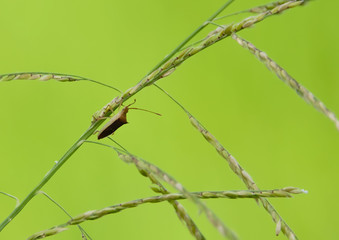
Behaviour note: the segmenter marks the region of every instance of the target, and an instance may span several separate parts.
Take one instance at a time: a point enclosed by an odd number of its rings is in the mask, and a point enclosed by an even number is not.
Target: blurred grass
[[[276,199],[272,202],[301,239],[335,239],[339,232],[336,228],[336,216],[339,212],[336,202],[337,193],[325,199],[323,192],[333,192],[334,183],[338,181],[338,134],[331,122],[304,102],[252,56],[228,38],[192,58],[168,78],[158,83],[180,101],[237,159],[251,175],[261,188],[275,188],[291,185],[309,190],[310,194],[292,199]],[[183,2],[161,2],[151,0],[129,4],[122,2],[102,1],[95,3],[88,1],[25,1],[1,2],[0,28],[3,36],[0,48],[2,54],[1,73],[24,71],[49,71],[77,74],[107,83],[124,90],[132,86],[190,32],[224,2],[218,1],[201,4],[191,0]],[[0,172],[1,190],[23,198],[85,129],[89,125],[91,115],[115,96],[116,92],[86,82],[72,83],[10,82],[0,84],[1,167]],[[155,88],[151,87],[137,95],[137,106],[164,114],[161,118],[142,112],[129,112],[129,124],[115,133],[114,138],[134,153],[161,167],[192,191],[209,190],[243,189],[243,185],[218,155],[192,127],[183,112]],[[268,54],[338,114],[339,110],[339,74],[336,68],[339,51],[336,45],[339,35],[335,30],[337,2],[314,1],[306,6],[269,19],[240,34]],[[87,145],[77,152],[44,189],[73,215],[121,202],[152,195],[148,181],[140,177],[134,168],[123,163],[109,150]],[[85,224],[85,229],[96,239],[123,238],[155,239],[160,236],[164,239],[191,239],[190,235],[167,203],[145,206]],[[274,227],[269,216],[251,200],[222,200],[205,201],[242,239],[273,239]],[[24,239],[31,234],[65,221],[68,217],[41,196],[33,200],[1,234],[4,239]],[[187,202],[183,202],[207,239],[222,239],[204,217],[198,215],[196,208]],[[5,197],[0,197],[0,216],[4,219],[16,204]],[[227,10],[230,12],[265,3],[265,1],[237,1]],[[75,227],[53,239],[73,239],[81,236]]]

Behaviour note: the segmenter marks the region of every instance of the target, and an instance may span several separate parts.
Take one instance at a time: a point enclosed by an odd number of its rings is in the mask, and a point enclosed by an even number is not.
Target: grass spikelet
[[[168,202],[173,206],[179,219],[184,223],[192,235],[198,240],[202,240],[206,239],[197,226],[189,215],[184,206],[177,201],[175,200],[169,200]]]
[[[182,204],[175,200],[170,200],[171,196],[170,198],[169,196],[168,201],[173,207],[179,219],[185,224],[187,228],[194,237],[198,240],[202,240],[206,239],[201,232]],[[146,177],[150,178],[153,183],[156,184],[157,188],[156,189],[152,188],[153,191],[156,192],[163,194],[162,196],[166,196],[171,195],[167,190],[150,172],[146,171]]]
[[[272,2],[267,4],[254,7],[244,10],[222,16],[214,19],[213,21],[215,21],[229,17],[237,15],[244,13],[261,13],[266,12],[275,8],[278,6],[288,2],[290,2],[290,0],[280,0],[278,1]],[[303,3],[310,1],[311,0],[304,0]]]
[[[181,193],[188,199],[195,203],[201,212],[205,213],[207,217],[210,221],[218,230],[223,236],[229,239],[238,239],[236,235],[222,223],[210,209],[203,203],[197,198],[184,188],[182,184],[181,184],[168,174],[156,166],[134,155],[133,155],[126,151],[118,149],[109,145],[101,143],[89,141],[85,142],[93,143],[105,146],[114,149],[117,153],[120,159],[127,163],[133,163],[141,173],[143,176],[147,175],[147,173],[151,173],[169,184]],[[92,220],[97,218],[99,218],[92,213],[94,212],[88,212],[85,217],[77,217],[70,221],[72,222],[76,221],[77,224],[83,221],[87,218],[91,218],[88,220]],[[133,208],[136,205],[132,204]]]
[[[201,211],[205,213],[207,217],[220,233],[223,236],[229,239],[238,239],[236,235],[218,219],[216,215],[203,203],[197,198],[185,189],[182,184],[181,184],[168,174],[156,166],[144,160],[129,153],[124,152],[120,150],[115,149],[117,152],[119,157],[124,161],[128,163],[133,163],[139,168],[144,169],[150,172],[169,184],[181,193],[188,199],[194,202]]]
[[[173,207],[179,219],[185,224],[187,228],[194,237],[198,240],[205,240],[205,238],[186,210],[182,204],[175,200],[171,200],[169,199],[168,201]],[[154,192],[163,194],[164,195],[169,195],[170,193],[152,173],[146,169],[136,167],[138,168],[140,174],[145,177],[149,178],[153,185],[152,184],[151,188]],[[119,144],[117,142],[110,138],[110,139],[121,147],[127,152],[128,151]],[[126,159],[123,160],[126,161]]]
[[[228,163],[233,172],[243,181],[249,190],[260,190],[257,186],[250,175],[244,170],[236,160],[220,143],[209,131],[200,124],[198,120],[191,115],[184,107],[167,92],[157,85],[154,85],[169,97],[179,106],[185,111],[188,116],[191,123],[217,151]],[[262,203],[267,212],[270,214],[273,220],[276,224],[281,220],[281,229],[284,234],[290,239],[297,239],[296,235],[289,226],[285,222],[274,208],[269,202],[266,198],[260,197],[259,199]]]
[[[67,82],[84,81],[88,81],[111,88],[112,89],[121,93],[122,92],[118,89],[112,86],[105,84],[101,82],[97,81],[87,78],[75,75],[63,74],[58,73],[36,72],[24,72],[20,73],[16,73],[4,74],[0,75],[0,82],[3,82],[15,80],[30,80],[47,81],[52,80],[60,82]]]
[[[305,193],[304,191],[298,188],[290,187],[288,188],[277,189],[271,190],[248,190],[226,191],[213,191],[195,192],[191,193],[195,196],[202,199],[217,198],[226,198],[230,199],[245,198],[258,198],[262,197],[277,198],[289,198],[293,196],[290,194],[301,194]],[[183,194],[182,197],[184,197]]]
[[[324,103],[314,96],[312,93],[299,83],[292,77],[280,66],[265,53],[257,48],[251,43],[241,38],[233,33],[232,38],[238,42],[238,44],[247,49],[259,59],[263,63],[265,64],[267,68],[276,74],[283,82],[296,91],[298,95],[302,97],[305,101],[311,105],[316,109],[322,113],[332,121],[335,125],[339,131],[339,121],[336,117],[334,113],[327,108]]]
[[[245,171],[231,154],[224,148],[220,148],[221,145],[216,138],[212,135],[191,115],[189,115],[190,120],[194,127],[206,138],[207,133],[208,137],[210,143],[214,141],[213,146],[220,146],[216,150],[228,163],[230,167],[233,171],[245,184],[250,190],[259,190],[259,189],[249,174]],[[287,225],[274,208],[269,202],[266,198],[260,197],[259,199],[262,203],[264,207],[267,211],[272,217],[273,221],[277,224],[278,221],[281,221],[281,229],[284,234],[290,239],[298,239],[294,233],[291,228]]]
[[[208,135],[209,143],[213,142],[212,146],[218,146],[217,151],[228,163],[230,167],[233,171],[245,184],[250,190],[259,190],[259,189],[249,174],[245,171],[231,154],[219,143],[217,139],[206,130],[192,115],[188,115],[193,126],[206,138],[206,135]],[[262,203],[267,212],[272,216],[273,221],[277,224],[278,221],[281,221],[281,229],[284,234],[290,239],[298,239],[290,227],[285,222],[274,208],[269,202],[266,198],[260,197],[259,199]]]
[[[64,227],[71,225],[77,225],[84,222],[89,220],[93,220],[112,214],[117,213],[124,210],[131,209],[138,206],[148,203],[160,203],[166,201],[172,202],[176,202],[176,200],[183,200],[188,198],[184,194],[178,193],[170,193],[162,195],[138,199],[110,206],[102,209],[89,211],[85,213],[79,215],[75,217],[71,220],[64,224],[55,227],[48,230],[42,231],[31,236],[29,239],[40,239],[38,238],[32,238],[38,236],[41,238],[46,237],[51,235],[44,235],[47,231],[52,232],[52,229],[67,229]],[[291,194],[297,194],[304,193],[304,191],[298,188],[291,187],[287,187],[287,188],[268,190],[255,191],[251,190],[244,190],[222,191],[213,191],[193,192],[189,193],[196,198],[205,199],[225,198],[229,199],[246,198],[272,197],[273,198],[287,198],[291,197]],[[197,239],[206,239],[202,236],[200,238],[194,235]]]
[[[175,200],[168,200],[168,201],[173,207],[179,219],[185,224],[187,228],[194,237],[198,240],[202,240],[206,239],[201,232],[182,204]],[[155,192],[161,193],[161,194],[165,195],[169,195],[170,193],[158,180],[155,176],[146,169],[138,169],[141,174],[142,175],[149,178],[151,181],[156,187],[151,187],[151,189]]]
[[[67,230],[67,228],[61,227],[57,227],[53,228],[46,230],[40,232],[33,235],[26,239],[29,240],[33,240],[40,239],[51,236],[55,235],[66,230]]]
[[[158,67],[141,80],[138,84],[131,88],[127,91],[123,93],[119,101],[112,101],[103,107],[96,115],[99,119],[109,116],[114,110],[124,102],[134,95],[138,92],[145,87],[153,84],[160,79],[166,76],[166,73],[172,69],[177,67],[183,63],[187,59],[219,41],[229,36],[234,32],[237,32],[249,27],[263,20],[267,17],[276,14],[281,13],[288,9],[301,5],[305,1],[291,1],[285,2],[284,3],[276,6],[272,9],[255,16],[250,17],[243,20],[237,23],[231,24],[222,28],[219,27],[207,36],[199,45],[191,47],[186,48],[178,52],[172,57],[163,63]]]
[[[100,145],[108,147],[113,149],[117,153],[119,158],[128,164],[133,163],[137,168],[140,173],[144,176],[153,178],[155,176],[169,184],[181,193],[188,199],[195,203],[201,212],[205,213],[207,217],[210,221],[218,230],[223,236],[229,239],[238,239],[236,235],[229,229],[225,226],[221,220],[203,203],[197,198],[184,188],[182,184],[177,181],[172,177],[168,174],[156,166],[132,154],[125,150],[118,149],[112,146],[97,142],[90,141],[86,141],[86,142]],[[153,182],[151,178],[152,182],[158,186],[156,191],[168,191],[161,185],[157,183],[157,179]],[[190,231],[196,233],[196,229],[191,228]],[[184,212],[179,212],[180,215]],[[196,227],[195,225],[189,227]]]
[[[171,58],[166,61],[159,67],[154,70],[141,80],[138,84],[124,92],[120,97],[113,99],[110,103],[106,104],[103,108],[96,113],[96,119],[100,119],[108,116],[119,106],[124,102],[137,93],[145,87],[153,84],[160,79],[168,76],[167,72],[171,73],[172,69],[174,69],[183,63],[187,59],[208,47],[225,38],[229,36],[233,33],[252,26],[252,25],[262,21],[267,17],[276,14],[281,13],[286,10],[300,5],[305,1],[289,1],[283,3],[268,11],[262,13],[256,16],[252,16],[241,21],[237,23],[231,24],[227,26],[219,27],[211,33],[198,45],[193,47],[189,47],[182,50],[177,53]],[[92,122],[96,122],[95,118]]]
[[[259,6],[246,10],[245,9],[246,12],[259,13],[270,10],[276,7],[285,3],[289,2],[289,0],[282,0],[273,2],[263,5]]]
[[[276,236],[278,236],[281,230],[281,221],[279,220],[276,225]]]
[[[2,81],[23,80],[35,80],[44,81],[53,80],[63,82],[70,82],[84,80],[89,80],[86,78],[82,77],[73,75],[69,75],[56,73],[33,72],[21,72],[23,73],[18,73],[4,74],[0,75],[0,82]]]

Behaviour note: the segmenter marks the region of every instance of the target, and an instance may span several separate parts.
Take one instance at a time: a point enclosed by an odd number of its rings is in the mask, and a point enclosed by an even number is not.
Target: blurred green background
[[[272,204],[301,239],[337,239],[339,232],[337,225],[339,211],[336,188],[339,178],[339,135],[334,126],[327,118],[308,105],[253,56],[230,39],[226,39],[195,56],[180,66],[170,77],[160,80],[159,84],[180,101],[235,157],[254,179],[262,190],[292,186],[308,189],[309,194],[296,196],[292,199],[271,199]],[[222,5],[226,1],[162,1],[150,0],[146,1],[32,0],[0,0],[1,73],[32,71],[56,72],[80,75],[110,84],[123,90],[133,86],[183,39]],[[118,94],[110,89],[87,82],[68,83],[28,81],[0,82],[0,154],[1,158],[0,179],[0,190],[24,198],[54,164],[89,126],[92,114]],[[173,176],[191,191],[245,189],[243,183],[235,176],[226,163],[191,125],[181,109],[154,87],[148,87],[136,95],[136,106],[161,113],[163,118],[139,111],[131,111],[128,116],[129,124],[120,129],[113,137],[131,152],[157,165]],[[294,8],[281,15],[272,17],[239,34],[264,51],[317,96],[339,116],[339,89],[337,11],[339,3],[335,1],[314,1],[304,7]],[[58,172],[43,189],[73,215],[135,199],[155,195],[149,188],[149,180],[140,176],[134,166],[123,163],[111,150],[95,145],[85,144]],[[167,202],[145,205],[82,224],[94,239],[193,239]],[[275,238],[275,226],[268,214],[252,200],[213,199],[204,201],[242,239],[287,239],[282,235]],[[15,219],[0,234],[1,239],[24,239],[36,232],[67,221],[68,217],[42,195],[33,199]],[[223,239],[190,202],[182,201],[207,239]],[[267,3],[262,0],[237,0],[224,13],[228,13]],[[0,213],[1,221],[11,212],[15,204],[11,198],[0,196]],[[75,226],[51,239],[81,239],[80,231]],[[244,16],[219,22],[226,24]],[[216,27],[211,25],[200,37]]]

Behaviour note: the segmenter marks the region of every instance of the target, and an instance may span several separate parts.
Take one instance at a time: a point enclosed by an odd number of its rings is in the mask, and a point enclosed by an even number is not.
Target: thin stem
[[[109,139],[117,145],[122,149],[127,152],[129,152],[125,149],[127,148],[125,148],[120,144],[112,138],[110,137],[107,138]]]
[[[243,13],[247,13],[250,11],[248,10],[243,10],[241,11],[225,15],[214,19],[214,21],[218,21],[218,20],[233,16],[238,15]]]
[[[16,200],[16,205],[17,207],[20,203],[20,200],[16,197],[15,196],[4,192],[0,192],[0,194],[6,195],[7,196]]]
[[[229,0],[220,8],[212,15],[201,25],[195,30],[182,42],[168,55],[151,70],[147,75],[148,75],[152,72],[158,68],[166,62],[171,58],[179,51],[195,36],[202,30],[217,16],[233,2],[235,0]]]
[[[48,198],[51,201],[61,209],[69,218],[73,219],[73,217],[58,203],[51,197],[45,192],[41,191],[37,192],[37,194],[41,194]],[[89,237],[90,240],[92,240],[92,239],[86,231],[78,224],[79,225],[77,225],[81,233],[84,234]]]
[[[45,196],[46,197],[61,209],[68,217],[72,219],[72,216],[59,204],[51,197],[46,193],[43,191],[39,191],[35,194],[38,195],[36,194],[41,194]]]
[[[90,79],[83,79],[85,80],[96,83],[102,85],[106,87],[108,87],[115,90],[116,91],[120,92],[121,94],[122,92],[122,91],[114,87],[107,84],[102,83],[102,82]]]
[[[180,107],[189,115],[191,115],[185,107],[181,104],[166,91],[158,85],[156,84],[152,84],[164,93],[170,98]]]
[[[212,25],[214,25],[221,28],[225,29],[225,26],[218,24],[213,21],[209,21],[208,23]]]

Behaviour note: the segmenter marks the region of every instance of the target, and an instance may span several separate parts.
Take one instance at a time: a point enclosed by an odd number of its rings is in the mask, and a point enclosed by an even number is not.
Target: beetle
[[[136,108],[130,108],[130,106],[134,104],[136,101],[135,99],[134,102],[125,107],[119,112],[111,118],[109,122],[105,124],[103,128],[98,132],[98,140],[99,140],[108,136],[112,134],[119,128],[123,125],[128,123],[127,120],[126,116],[129,110],[132,109],[140,110],[150,112],[155,114],[161,116],[161,114],[150,111],[144,109]]]

